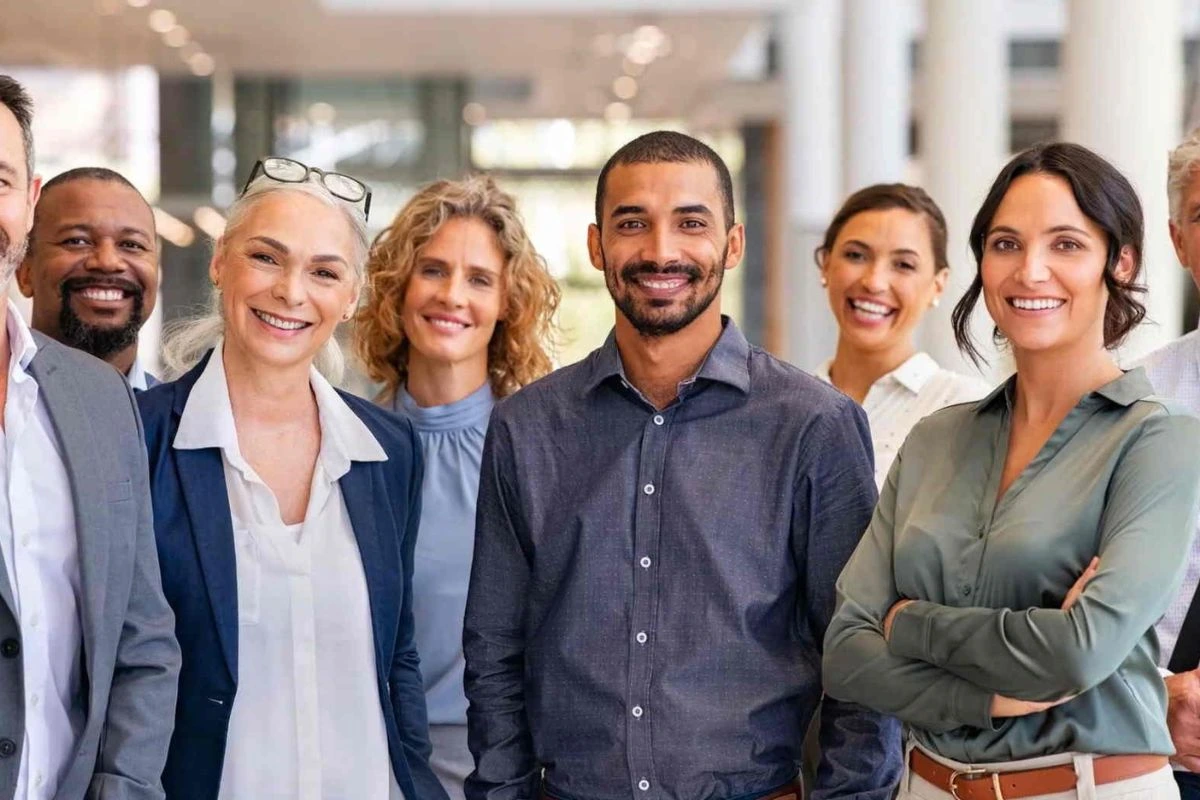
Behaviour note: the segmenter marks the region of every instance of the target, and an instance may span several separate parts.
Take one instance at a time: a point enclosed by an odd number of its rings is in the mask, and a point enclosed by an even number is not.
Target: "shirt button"
[[[664,416],[655,414],[653,418],[654,424],[660,426],[664,424]]]
[[[31,695],[30,700],[32,707],[37,708],[40,703],[40,696],[36,693]]]
[[[648,791],[650,787],[649,781],[643,778],[639,781],[638,786],[639,790],[643,791]]]
[[[32,613],[30,617],[30,626],[33,628],[37,628],[39,624],[39,618],[36,613]]]
[[[648,638],[647,634],[644,632],[638,632],[635,637],[637,642],[640,644],[644,644],[647,642]]]
[[[21,543],[22,547],[27,548],[31,545],[31,539],[30,535],[26,534],[21,537]]]
[[[964,585],[961,590],[963,597],[970,596],[972,590],[970,586]]]
[[[643,709],[639,706],[634,706],[631,710],[632,715],[636,718],[641,718],[643,714]]]
[[[639,562],[642,568],[649,569],[652,563],[651,559],[647,556],[643,556]]]
[[[643,488],[643,492],[647,495],[653,495],[655,491],[655,488],[653,484],[647,483]]]
[[[42,773],[38,773],[35,778],[34,782],[36,787],[41,787],[44,781],[44,777]]]

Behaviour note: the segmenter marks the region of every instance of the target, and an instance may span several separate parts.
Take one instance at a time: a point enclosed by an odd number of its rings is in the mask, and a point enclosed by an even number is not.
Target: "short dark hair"
[[[935,273],[949,268],[947,253],[947,228],[943,212],[924,189],[900,183],[870,185],[856,191],[846,199],[827,227],[822,243],[813,253],[819,267],[823,255],[831,251],[842,229],[853,217],[864,212],[899,208],[923,215],[927,223],[934,260]]]
[[[727,230],[733,226],[735,218],[733,184],[730,172],[724,161],[712,148],[695,138],[679,132],[660,130],[641,135],[624,145],[611,156],[600,172],[597,184],[595,202],[596,225],[601,227],[607,177],[611,170],[618,165],[666,163],[698,163],[712,166],[717,176],[723,205],[724,219]]]
[[[983,359],[970,334],[970,316],[982,292],[981,268],[985,242],[995,214],[1012,184],[1020,177],[1031,174],[1054,175],[1066,181],[1080,210],[1107,235],[1107,256],[1103,277],[1109,296],[1104,315],[1104,343],[1106,348],[1116,347],[1145,316],[1147,310],[1138,297],[1146,290],[1136,283],[1141,273],[1144,235],[1143,210],[1135,190],[1125,176],[1104,158],[1079,144],[1056,142],[1038,144],[1016,155],[1000,172],[975,218],[970,233],[970,245],[977,264],[977,273],[972,283],[955,307],[952,316],[954,335],[959,348],[978,365]],[[1126,282],[1118,278],[1115,271],[1123,251],[1127,246],[1134,254],[1134,271]],[[1000,331],[995,329],[992,337],[1000,341]]]
[[[7,75],[0,74],[0,105],[6,106],[16,119],[21,131],[25,154],[27,173],[27,181],[32,180],[34,160],[34,145],[32,133],[33,103],[31,98],[21,83]]]
[[[116,183],[138,192],[137,188],[126,178],[118,172],[108,168],[102,167],[86,166],[70,169],[61,173],[46,182],[42,188],[43,197],[51,188],[79,180],[91,180]]]
[[[86,166],[71,169],[57,175],[44,184],[41,191],[41,198],[34,210],[34,223],[29,234],[29,253],[36,246],[35,233],[37,232],[44,200],[53,189],[79,180],[92,180],[118,184],[131,190],[137,194],[151,211],[151,217],[153,225],[152,234],[157,235],[157,221],[153,217],[153,208],[137,188],[126,178],[117,171],[104,167]]]

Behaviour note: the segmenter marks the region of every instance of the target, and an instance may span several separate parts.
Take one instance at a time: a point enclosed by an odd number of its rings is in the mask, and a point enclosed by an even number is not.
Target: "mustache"
[[[683,262],[674,262],[662,265],[652,261],[641,261],[628,264],[620,269],[620,276],[623,282],[629,282],[646,275],[683,275],[694,281],[700,280],[703,276],[703,272],[697,264]]]
[[[136,298],[142,298],[145,289],[139,284],[125,278],[113,277],[94,277],[88,276],[69,278],[63,281],[61,287],[64,298],[70,293],[88,288],[103,288],[118,289]]]

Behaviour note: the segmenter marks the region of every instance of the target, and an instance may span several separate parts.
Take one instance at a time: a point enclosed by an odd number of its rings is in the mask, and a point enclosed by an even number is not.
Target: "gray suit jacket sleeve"
[[[180,652],[174,631],[174,616],[163,595],[153,527],[147,459],[141,420],[131,390],[126,389],[137,425],[136,460],[132,490],[138,506],[133,577],[117,649],[109,700],[95,771],[86,797],[90,800],[159,800],[164,797],[161,779],[174,722]]]

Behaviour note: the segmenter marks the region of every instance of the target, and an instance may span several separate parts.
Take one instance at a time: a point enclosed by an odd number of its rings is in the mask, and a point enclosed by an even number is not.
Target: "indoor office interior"
[[[207,264],[225,214],[257,159],[271,153],[362,178],[372,189],[371,233],[381,230],[418,187],[430,180],[487,171],[517,196],[533,239],[563,291],[555,363],[570,364],[601,344],[613,322],[612,303],[585,250],[597,173],[611,152],[640,133],[664,127],[686,131],[712,145],[734,172],[739,220],[747,224],[748,256],[727,278],[723,306],[753,342],[809,370],[832,353],[836,331],[811,255],[832,213],[848,193],[872,182],[901,181],[923,185],[946,212],[951,242],[949,300],[924,321],[920,344],[942,363],[969,371],[950,333],[950,309],[974,273],[966,232],[991,179],[1010,154],[1037,141],[1069,139],[1094,148],[1117,164],[1137,187],[1146,211],[1149,319],[1122,352],[1129,359],[1196,327],[1200,308],[1167,238],[1166,157],[1173,144],[1200,120],[1200,0],[607,0],[8,0],[0,29],[0,71],[20,79],[35,97],[36,170],[46,178],[77,166],[107,166],[127,176],[153,203],[163,244],[161,299],[140,343],[143,363],[155,370],[164,325],[191,314],[208,300]],[[350,387],[369,390],[360,375]],[[1004,370],[1002,354],[989,369]]]

